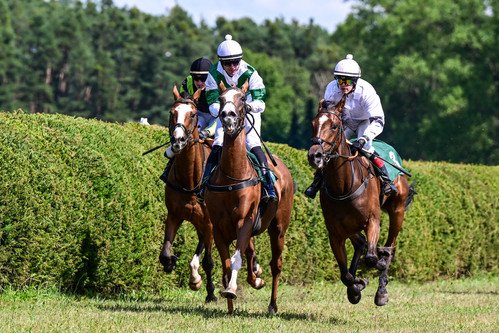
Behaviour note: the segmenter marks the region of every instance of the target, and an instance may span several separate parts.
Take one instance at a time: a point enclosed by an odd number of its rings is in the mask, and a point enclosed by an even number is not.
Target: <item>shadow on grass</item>
[[[211,319],[236,317],[252,319],[273,318],[278,318],[289,321],[303,320],[308,321],[324,322],[335,325],[346,324],[346,321],[338,318],[325,318],[311,314],[287,312],[280,312],[275,315],[271,315],[265,312],[250,312],[246,310],[241,310],[235,309],[233,314],[229,315],[225,309],[214,308],[210,308],[210,306],[174,306],[155,304],[146,305],[142,304],[116,305],[109,305],[103,304],[96,307],[103,311],[120,312],[164,312],[170,314],[180,314],[184,315],[200,316],[206,319]]]

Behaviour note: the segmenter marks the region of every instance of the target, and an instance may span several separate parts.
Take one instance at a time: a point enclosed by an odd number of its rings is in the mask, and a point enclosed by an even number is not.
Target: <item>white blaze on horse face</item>
[[[324,114],[322,114],[319,118],[318,134],[320,134],[321,131],[324,125],[329,119],[328,115]]]
[[[241,255],[239,250],[236,250],[235,254],[231,257],[231,267],[232,273],[231,271],[231,276],[228,287],[229,288],[233,290],[237,290],[237,280],[238,272],[241,268],[242,264],[242,260]]]
[[[180,104],[174,109],[177,113],[177,123],[183,124],[185,127],[185,123],[187,115],[192,111],[191,105],[187,104]],[[178,138],[182,137],[184,135],[184,131],[181,127],[177,127],[173,133],[173,137],[177,139]]]
[[[237,90],[229,90],[224,96],[225,101],[230,101],[234,102],[235,98],[235,95],[239,93]],[[235,111],[235,105],[232,103],[225,103],[223,109],[223,111]]]

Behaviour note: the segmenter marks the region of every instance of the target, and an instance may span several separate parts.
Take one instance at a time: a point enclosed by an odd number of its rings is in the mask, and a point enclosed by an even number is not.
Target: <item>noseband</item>
[[[194,141],[192,134],[194,130],[197,125],[197,118],[198,116],[196,112],[196,121],[192,121],[190,128],[188,129],[184,124],[178,123],[173,124],[171,120],[169,125],[170,141],[174,141],[173,139],[173,135],[174,131],[178,128],[181,128],[182,130],[185,134],[187,138],[187,143]],[[197,108],[195,102],[190,99],[189,99],[181,98],[183,99],[176,100],[170,109],[174,110],[174,106],[178,104],[190,104]],[[170,112],[173,113],[173,111]],[[169,118],[172,119],[172,117]]]

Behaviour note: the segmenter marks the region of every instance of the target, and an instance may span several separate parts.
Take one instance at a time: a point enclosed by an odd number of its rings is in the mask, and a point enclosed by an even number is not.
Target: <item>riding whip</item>
[[[160,145],[148,150],[149,151],[147,151],[143,153],[142,152],[142,156],[143,156],[156,150],[164,146],[165,146],[171,142],[167,142],[165,143]]]
[[[410,177],[412,177],[412,174],[401,167],[389,161],[378,155],[377,157],[381,159],[383,161],[390,165],[396,169],[409,176]],[[362,148],[361,150],[365,153],[369,154],[373,154],[370,152]],[[351,143],[347,138],[346,142],[350,145],[352,145],[352,141]]]

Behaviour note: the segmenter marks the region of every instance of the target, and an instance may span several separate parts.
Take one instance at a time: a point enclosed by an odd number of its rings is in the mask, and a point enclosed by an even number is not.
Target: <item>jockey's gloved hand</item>
[[[367,141],[367,139],[363,137],[360,137],[359,139],[355,141],[352,145],[356,150],[361,151]]]
[[[204,139],[203,140],[209,137],[210,135],[209,131],[205,129],[201,131],[200,130],[199,135],[200,139]]]

